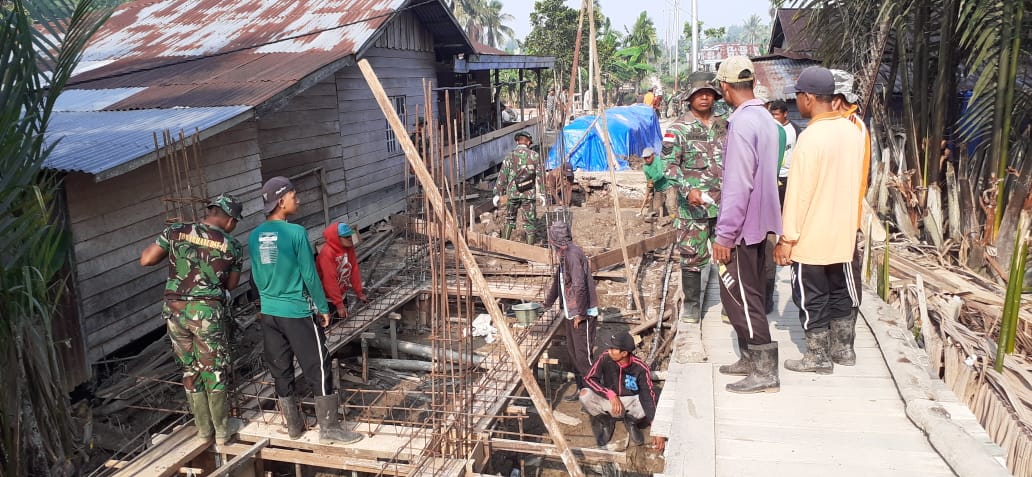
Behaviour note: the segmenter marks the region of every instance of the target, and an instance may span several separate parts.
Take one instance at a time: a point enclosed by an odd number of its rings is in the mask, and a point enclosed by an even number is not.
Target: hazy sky
[[[667,36],[673,14],[675,0],[600,0],[601,9],[612,21],[615,28],[623,33],[625,25],[630,28],[643,10],[648,11],[657,29],[657,35],[662,42]],[[716,27],[740,24],[753,13],[763,18],[765,23],[770,23],[769,12],[770,0],[698,0],[698,14],[705,27]],[[503,11],[514,16],[516,20],[510,24],[515,31],[517,38],[522,41],[531,30],[529,16],[534,7],[534,0],[502,0]],[[680,24],[676,31],[680,31],[691,16],[691,0],[680,0]],[[566,0],[566,4],[575,9],[580,8],[581,0]]]

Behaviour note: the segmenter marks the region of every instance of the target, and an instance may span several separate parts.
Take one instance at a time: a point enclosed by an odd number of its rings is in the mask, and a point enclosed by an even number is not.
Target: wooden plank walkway
[[[708,280],[705,317],[701,325],[679,324],[678,335],[695,336],[694,344],[682,339],[675,346],[652,433],[668,437],[663,476],[711,475],[716,476],[758,475],[803,477],[833,475],[837,477],[869,475],[892,476],[951,476],[955,474],[930,443],[925,434],[907,418],[905,407],[875,339],[863,318],[858,324],[856,343],[857,367],[836,366],[834,374],[825,376],[789,372],[783,368],[783,360],[799,358],[805,345],[796,307],[791,302],[788,268],[780,271],[776,294],[778,309],[769,316],[773,338],[779,342],[781,393],[740,396],[726,391],[725,385],[741,378],[721,375],[717,370],[719,365],[733,362],[737,358],[734,330],[720,319],[719,289],[714,272]],[[988,438],[966,407],[950,406],[951,418],[978,438]],[[692,347],[692,352],[678,352],[682,347]]]

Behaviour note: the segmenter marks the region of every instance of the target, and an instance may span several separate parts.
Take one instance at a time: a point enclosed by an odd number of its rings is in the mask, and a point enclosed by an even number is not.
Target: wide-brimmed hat
[[[854,86],[855,80],[854,75],[842,70],[836,69],[831,69],[830,71],[833,77],[835,85],[834,92],[835,95],[842,94],[848,103],[855,104],[859,102],[859,97],[854,91]]]
[[[715,95],[715,99],[719,99],[723,96],[714,85],[715,74],[711,72],[695,72],[688,77],[690,84],[687,93],[684,97],[684,100],[690,101],[693,95],[700,91],[707,90],[711,91]]]

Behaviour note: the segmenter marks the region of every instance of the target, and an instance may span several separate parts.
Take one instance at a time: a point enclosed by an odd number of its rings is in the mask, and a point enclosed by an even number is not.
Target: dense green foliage
[[[0,10],[0,238],[0,358],[6,364],[0,368],[0,381],[6,386],[0,406],[0,476],[59,476],[75,474],[75,444],[67,396],[64,392],[51,328],[64,286],[60,272],[67,258],[55,212],[57,180],[41,168],[50,149],[44,147],[43,136],[57,97],[76,66],[87,40],[107,17],[107,12],[96,8],[96,2],[85,0],[74,3],[58,0],[38,2],[15,0]],[[61,22],[33,24],[32,19],[64,18]]]

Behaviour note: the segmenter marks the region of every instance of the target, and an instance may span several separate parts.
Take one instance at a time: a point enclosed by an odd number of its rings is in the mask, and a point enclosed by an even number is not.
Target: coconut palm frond
[[[110,13],[94,0],[47,0],[31,1],[15,0],[0,10],[0,233],[4,238],[0,245],[0,358],[9,365],[0,368],[0,381],[7,385],[0,407],[0,475],[70,475],[76,444],[51,327],[64,286],[58,272],[66,264],[67,246],[54,222],[56,179],[41,168],[53,145],[44,148],[43,136],[58,95],[71,76],[88,41]]]

